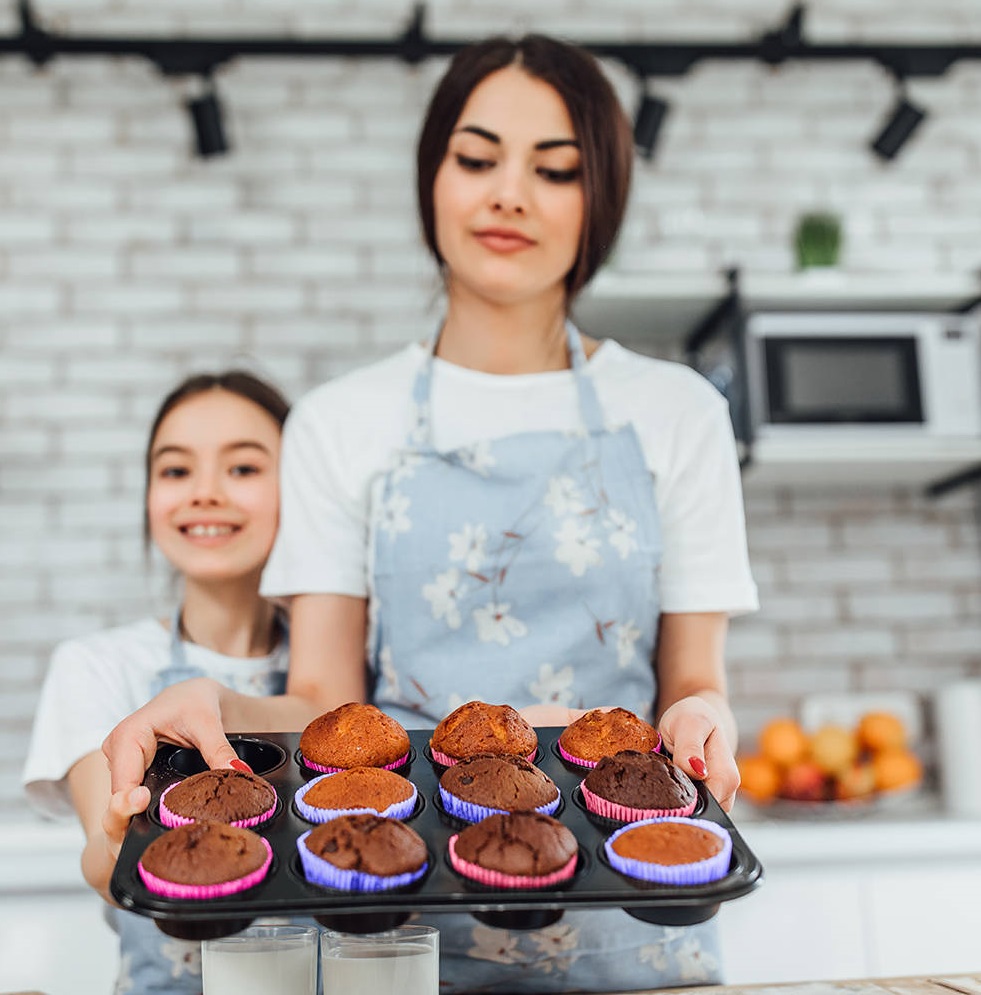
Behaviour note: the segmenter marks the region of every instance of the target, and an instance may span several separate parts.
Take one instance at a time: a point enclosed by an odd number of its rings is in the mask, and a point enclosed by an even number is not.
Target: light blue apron
[[[119,935],[121,963],[115,990],[116,995],[202,995],[200,942],[175,939],[162,933],[151,918],[114,907],[107,907],[107,919]],[[208,676],[202,668],[189,664],[180,631],[181,608],[177,609],[171,624],[169,662],[156,676],[152,686],[152,695],[173,684],[196,677]],[[286,671],[271,669],[263,675],[262,693],[266,695],[285,693]],[[243,693],[256,694],[255,675],[253,671],[248,687],[233,688]],[[279,619],[285,641],[288,637],[285,620]]]
[[[413,387],[417,421],[394,469],[378,479],[372,493],[369,658],[374,703],[409,727],[432,726],[458,705],[472,698],[519,707],[549,702],[583,708],[616,704],[650,718],[655,694],[653,659],[660,608],[657,578],[663,542],[650,472],[633,425],[607,429],[577,329],[568,324],[568,346],[582,426],[577,432],[535,431],[490,440],[446,453],[435,450],[430,416],[435,337]],[[555,925],[537,931],[510,931],[484,926],[466,914],[425,918],[441,930],[441,991],[609,991],[716,982],[719,956],[712,925],[672,930],[639,922],[620,910],[568,912]]]

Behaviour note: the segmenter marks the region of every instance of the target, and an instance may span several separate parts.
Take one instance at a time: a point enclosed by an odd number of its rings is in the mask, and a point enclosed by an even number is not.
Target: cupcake
[[[574,764],[585,767],[594,767],[601,758],[625,750],[648,752],[657,751],[660,747],[660,736],[655,728],[630,711],[618,707],[607,711],[595,709],[589,711],[566,727],[559,737],[558,750],[564,759]]]
[[[209,820],[244,828],[254,826],[270,818],[275,812],[277,804],[277,793],[269,782],[255,774],[231,769],[204,770],[172,785],[161,794],[159,809],[160,822],[169,827],[176,827],[200,820]]]
[[[447,768],[440,778],[439,790],[444,809],[451,815],[472,822],[477,822],[492,814],[525,810],[552,815],[560,804],[560,790],[548,776],[522,756],[479,754]]]
[[[294,800],[297,811],[310,822],[323,823],[345,814],[370,813],[386,817],[400,819],[409,817],[414,811],[418,795],[415,785],[393,771],[375,767],[356,767],[317,777],[302,786],[295,793]]]
[[[478,701],[472,701],[460,706],[443,719],[435,728],[429,743],[433,761],[448,766],[479,753],[518,755],[533,760],[537,749],[537,736],[534,729],[509,704],[493,705]]]
[[[672,818],[647,820],[626,825],[609,837],[603,846],[611,867],[625,876],[647,882],[674,885],[696,885],[720,879],[728,873],[732,847],[731,837],[725,829],[711,821]]]
[[[138,863],[138,872],[146,887],[152,892],[172,898],[187,899],[209,899],[227,896],[243,891],[257,884],[266,876],[273,858],[269,842],[250,830],[212,821],[197,821],[167,831],[152,841],[145,849]]]
[[[698,797],[696,787],[686,773],[661,754],[626,750],[601,759],[586,775],[579,788],[588,811],[603,817],[628,822],[670,816],[690,816],[695,809]]]
[[[415,831],[398,820],[363,813],[341,816],[322,824],[300,836],[297,845],[305,876],[311,883],[351,892],[374,892],[406,886],[420,879],[428,868],[428,853],[424,841]]]
[[[371,704],[347,703],[316,718],[308,724],[301,735],[299,746],[302,762],[308,768],[325,773],[362,766],[392,769],[402,766],[408,761],[410,744],[407,732],[398,722]]]
[[[496,888],[542,888],[558,884],[571,878],[577,869],[578,845],[572,831],[552,817],[534,812],[516,812],[492,815],[466,828],[448,840],[448,849],[451,866],[461,875],[476,882]]]

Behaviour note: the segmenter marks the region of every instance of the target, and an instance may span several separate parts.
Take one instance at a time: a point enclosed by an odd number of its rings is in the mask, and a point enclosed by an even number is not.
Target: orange
[[[913,787],[921,782],[923,775],[922,763],[913,752],[905,748],[891,748],[876,753],[871,761],[875,777],[876,790],[887,791]]]
[[[764,725],[758,736],[758,743],[761,754],[780,767],[789,767],[804,757],[808,744],[807,736],[796,721],[790,718],[775,718]]]
[[[870,762],[861,761],[839,772],[835,778],[834,787],[835,797],[839,800],[850,800],[867,798],[875,792],[875,774]]]
[[[812,761],[827,774],[834,775],[851,767],[858,755],[858,741],[853,731],[840,726],[826,723],[811,736],[809,747],[809,755]]]
[[[907,732],[903,721],[893,713],[880,711],[866,713],[861,718],[856,729],[861,747],[872,752],[888,749],[899,749],[906,746]]]
[[[741,780],[740,790],[746,794],[752,801],[761,804],[769,803],[775,796],[780,784],[780,774],[779,769],[775,763],[766,757],[758,754],[736,758]]]

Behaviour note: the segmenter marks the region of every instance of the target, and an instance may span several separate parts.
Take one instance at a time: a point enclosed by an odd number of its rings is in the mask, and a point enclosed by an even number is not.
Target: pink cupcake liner
[[[694,812],[697,802],[697,795],[688,806],[669,809],[639,809],[612,802],[593,793],[581,781],[580,790],[588,810],[595,814],[609,819],[626,822],[673,817],[684,817],[689,816]]]
[[[570,879],[576,871],[578,854],[574,855],[563,867],[546,875],[536,876],[508,875],[502,872],[481,867],[465,860],[456,854],[455,844],[459,834],[455,834],[448,840],[448,849],[451,865],[455,871],[468,878],[482,884],[497,888],[519,889],[532,888],[536,889],[548,887]]]
[[[711,821],[676,817],[642,820],[625,826],[613,833],[604,844],[605,853],[612,867],[624,875],[647,882],[674,885],[696,885],[718,880],[728,873],[732,848],[731,836],[724,828]],[[621,834],[637,826],[660,822],[681,822],[700,827],[719,837],[723,842],[723,849],[717,854],[703,860],[687,864],[669,865],[622,857],[613,851],[612,844]]]
[[[449,767],[454,766],[461,761],[439,751],[435,750],[430,746],[430,752],[434,762],[445,767]],[[529,762],[533,763],[537,753],[537,749],[526,757]]]
[[[439,790],[444,808],[448,814],[469,822],[478,822],[492,814],[508,814],[510,810],[489,807],[462,800],[448,791],[440,785]],[[554,800],[541,806],[535,808],[536,812],[546,815],[551,815],[558,809],[561,799],[561,794],[556,787],[557,795]]]
[[[568,762],[578,766],[592,769],[598,765],[598,761],[592,761],[577,757],[565,750],[560,741],[557,741],[556,745],[562,758]],[[655,753],[659,753],[662,745],[662,741],[659,731],[656,745],[650,752]]]
[[[329,774],[339,772],[349,768],[327,766],[316,763],[301,753],[302,764],[309,769]],[[408,762],[410,754],[407,752],[404,756],[393,762],[384,766],[384,769],[390,770],[394,770],[403,766]],[[363,765],[366,766],[375,766],[373,765]]]
[[[307,831],[297,839],[297,848],[306,879],[311,883],[340,890],[352,892],[377,892],[406,886],[418,880],[427,872],[429,864],[427,860],[419,869],[397,875],[387,876],[374,875],[361,871],[341,869],[311,852],[306,846],[306,840],[312,831]]]
[[[315,823],[323,823],[342,815],[361,814],[375,814],[385,817],[401,819],[410,817],[415,809],[418,796],[418,791],[415,785],[409,782],[413,792],[408,800],[393,803],[383,810],[363,806],[354,808],[340,809],[331,809],[314,806],[305,802],[305,795],[312,787],[333,774],[325,774],[313,779],[300,787],[294,795],[294,803],[297,809],[306,820]]]
[[[175,782],[161,794],[159,806],[159,816],[162,824],[170,828],[191,824],[197,820],[177,814],[165,805],[166,795],[181,782]],[[260,815],[241,820],[231,821],[228,825],[243,828],[249,828],[257,825],[271,818],[277,809],[278,799],[273,788],[274,798],[272,806]]]
[[[153,875],[144,868],[142,861],[138,862],[138,872],[146,887],[151,891],[171,898],[196,900],[223,897],[238,893],[252,887],[262,881],[268,872],[272,861],[272,849],[266,838],[261,838],[266,854],[264,862],[258,869],[243,877],[228,881],[207,885],[192,885],[173,882]]]

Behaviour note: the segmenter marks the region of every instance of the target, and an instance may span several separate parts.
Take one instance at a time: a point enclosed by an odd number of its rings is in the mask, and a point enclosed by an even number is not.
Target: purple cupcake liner
[[[460,758],[454,758],[449,755],[434,749],[430,746],[430,752],[434,762],[445,767],[455,766],[460,762]],[[530,762],[533,763],[537,753],[537,748],[525,758]]]
[[[348,768],[329,766],[322,765],[314,762],[304,755],[300,754],[304,766],[309,769],[318,771],[327,774],[339,772]],[[397,760],[383,767],[387,770],[395,770],[405,765],[409,759],[410,753],[408,752]],[[361,766],[377,766],[365,764]]]
[[[481,884],[496,888],[518,889],[527,888],[545,888],[568,880],[574,875],[578,861],[578,854],[574,854],[567,863],[557,870],[546,875],[533,876],[519,875],[511,875],[495,870],[482,867],[465,860],[456,853],[455,846],[458,834],[454,834],[448,841],[448,850],[451,866],[460,874]]]
[[[305,802],[305,795],[316,784],[333,775],[325,773],[301,786],[294,795],[294,803],[298,812],[308,821],[315,823],[323,823],[343,815],[360,814],[375,814],[385,817],[400,819],[408,818],[414,812],[418,796],[418,791],[415,785],[407,781],[412,788],[412,794],[408,800],[393,803],[383,810],[367,807],[362,807],[343,809],[330,809],[314,806]]]
[[[138,864],[138,872],[146,887],[152,892],[172,898],[197,900],[224,897],[238,893],[254,886],[264,879],[270,867],[273,855],[271,846],[265,838],[260,837],[266,852],[265,860],[258,869],[240,878],[208,885],[195,885],[183,884],[166,880],[154,875],[146,870],[141,860]]]
[[[677,817],[668,817],[642,820],[626,825],[611,835],[604,844],[605,853],[612,867],[626,876],[653,883],[673,885],[696,885],[718,880],[728,873],[733,843],[728,832],[712,821]],[[622,857],[613,850],[613,842],[623,833],[642,825],[664,822],[676,822],[688,824],[707,830],[723,840],[723,849],[717,854],[703,860],[685,864],[668,865]]]
[[[177,814],[165,805],[165,796],[182,782],[175,782],[161,794],[159,806],[159,816],[162,824],[170,828],[191,824],[198,820]],[[232,821],[226,824],[236,827],[249,828],[258,825],[272,817],[277,809],[278,797],[273,787],[274,799],[272,806],[260,815],[241,820]]]
[[[689,816],[694,812],[697,802],[697,795],[688,806],[669,809],[642,809],[634,808],[610,801],[595,794],[588,789],[583,780],[580,784],[580,791],[587,807],[590,812],[608,819],[626,822],[631,822],[672,817],[684,817]]]
[[[440,785],[439,790],[443,806],[447,813],[457,818],[470,822],[478,822],[492,814],[508,814],[511,810],[490,807],[481,805],[463,800],[452,794]],[[561,799],[561,794],[556,787],[557,795],[553,801],[535,808],[536,812],[546,815],[551,815],[558,809]]]
[[[560,741],[557,741],[556,745],[559,753],[563,759],[572,764],[578,766],[592,769],[598,765],[598,761],[592,761],[577,757],[565,750]],[[655,747],[648,752],[655,753],[659,753],[663,742],[659,732],[657,734],[658,738]]]
[[[306,846],[306,840],[312,830],[301,835],[297,840],[297,847],[306,879],[311,883],[340,890],[352,892],[377,892],[406,886],[420,879],[428,869],[429,864],[427,860],[419,869],[392,876],[378,876],[361,871],[341,869],[311,852]]]

